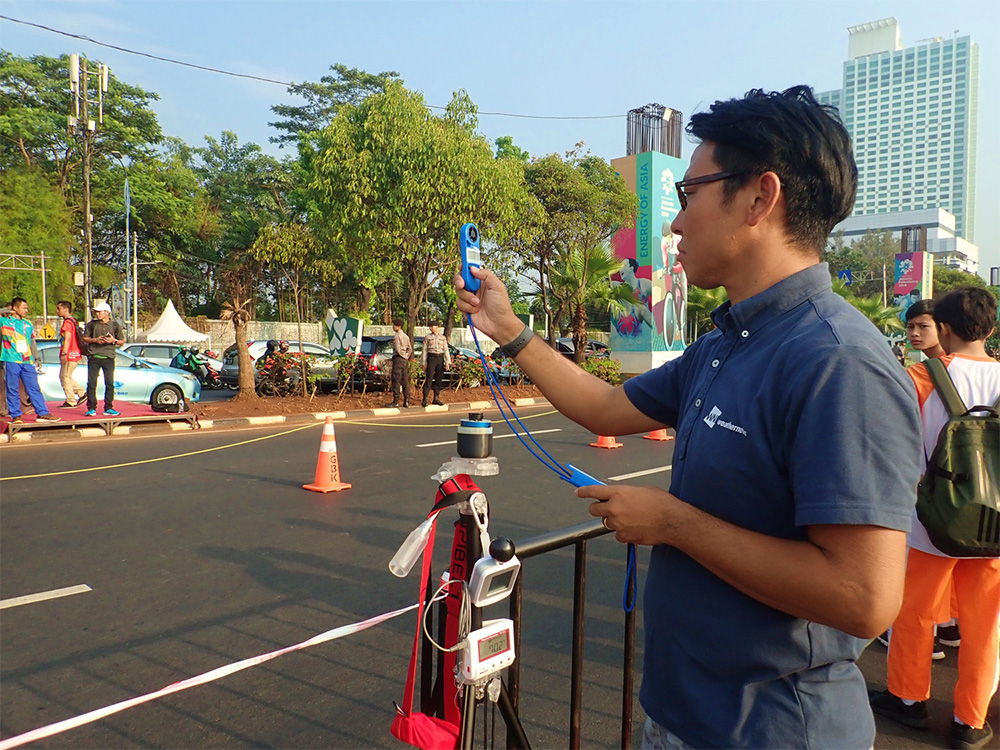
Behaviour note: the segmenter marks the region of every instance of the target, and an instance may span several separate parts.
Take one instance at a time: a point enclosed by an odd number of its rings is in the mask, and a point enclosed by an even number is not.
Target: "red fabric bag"
[[[454,750],[458,747],[459,735],[459,727],[449,721],[418,712],[413,713],[413,702],[419,642],[425,607],[433,605],[425,601],[436,528],[436,517],[424,550],[421,581],[417,626],[407,676],[402,707],[396,705],[397,713],[391,726],[391,733],[398,739],[421,750]]]

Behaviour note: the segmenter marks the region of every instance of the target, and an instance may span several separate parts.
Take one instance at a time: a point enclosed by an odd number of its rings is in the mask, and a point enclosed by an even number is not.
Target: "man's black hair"
[[[713,157],[722,170],[742,175],[724,181],[724,197],[727,202],[753,177],[772,170],[780,179],[786,202],[787,233],[791,240],[805,248],[821,251],[835,225],[849,216],[853,208],[857,189],[857,171],[849,136],[835,108],[817,102],[810,87],[802,85],[779,92],[749,91],[743,98],[716,102],[705,112],[692,115],[686,130],[698,139],[715,144]]]
[[[62,306],[66,308],[68,312],[72,313],[72,302],[65,300],[61,300],[57,302],[57,307]]]
[[[935,322],[948,324],[953,332],[963,340],[968,342],[988,339],[996,324],[997,318],[997,302],[991,293],[985,289],[973,286],[962,286],[951,291],[935,303],[933,314]]]
[[[393,326],[398,326],[402,328],[404,326],[404,322],[403,319],[399,318],[395,318],[391,321]]]
[[[908,324],[915,318],[921,315],[933,315],[935,304],[934,300],[930,299],[920,299],[912,304],[905,312],[905,319]]]
[[[28,301],[22,297],[16,297],[11,300],[10,307],[12,308],[21,303],[25,303]]]

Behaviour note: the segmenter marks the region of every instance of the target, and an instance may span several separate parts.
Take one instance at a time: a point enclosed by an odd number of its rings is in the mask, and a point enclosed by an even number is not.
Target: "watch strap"
[[[513,358],[523,349],[534,336],[533,330],[526,324],[523,330],[516,338],[500,347],[501,351],[508,357]]]

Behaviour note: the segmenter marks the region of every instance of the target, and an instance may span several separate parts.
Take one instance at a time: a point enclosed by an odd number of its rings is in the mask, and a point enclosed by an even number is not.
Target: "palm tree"
[[[687,313],[689,325],[693,333],[691,341],[708,332],[714,327],[710,317],[711,312],[727,301],[728,297],[725,290],[722,286],[712,289],[706,289],[689,284],[687,298]]]
[[[621,261],[615,257],[608,243],[592,248],[573,248],[559,255],[556,263],[551,267],[550,280],[552,295],[559,303],[557,321],[565,313],[570,313],[575,362],[582,363],[586,357],[587,325],[586,304],[592,304],[613,311],[624,311],[635,301],[631,287],[626,284],[612,284],[610,276],[621,268]]]
[[[234,328],[238,361],[238,392],[233,401],[253,400],[257,399],[254,365],[249,353],[247,339],[247,324],[251,318],[250,307],[253,298],[249,298],[242,301],[225,302],[222,306],[221,319],[232,323]]]
[[[899,315],[899,307],[884,305],[880,295],[859,298],[854,296],[850,287],[843,279],[835,278],[831,280],[833,291],[842,297],[873,323],[882,333],[887,334],[894,331],[905,331],[905,325]]]
[[[893,306],[891,307],[883,305],[881,297],[877,294],[866,298],[845,297],[850,304],[857,309],[877,327],[882,333],[887,334],[894,331],[905,331],[905,325],[899,316],[899,308]]]

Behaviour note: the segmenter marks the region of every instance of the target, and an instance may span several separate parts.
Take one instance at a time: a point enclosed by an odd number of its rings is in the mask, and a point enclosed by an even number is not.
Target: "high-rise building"
[[[975,235],[976,147],[978,111],[978,46],[967,36],[921,40],[915,46],[903,49],[900,29],[895,17],[850,27],[848,60],[843,65],[843,89],[819,94],[818,99],[837,107],[852,138],[859,172],[859,186],[854,216],[916,210],[943,208],[955,216],[955,234],[973,243]]]

